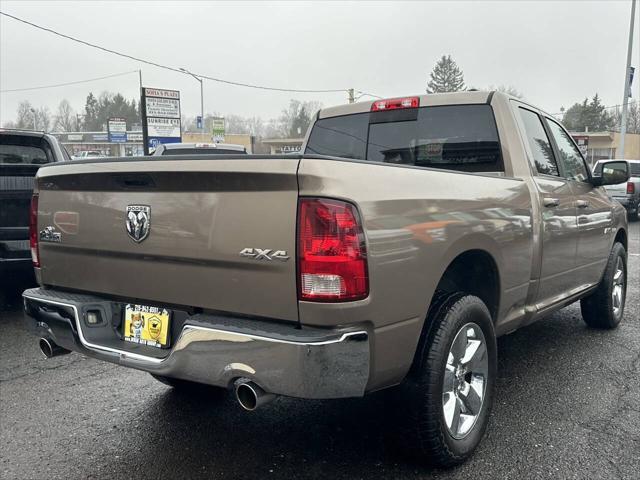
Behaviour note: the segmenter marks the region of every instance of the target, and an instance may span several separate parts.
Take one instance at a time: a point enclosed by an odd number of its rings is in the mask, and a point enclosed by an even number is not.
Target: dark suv
[[[9,288],[22,284],[34,282],[29,241],[29,213],[34,177],[40,166],[49,163],[70,160],[69,155],[53,136],[42,132],[0,129],[0,297]]]

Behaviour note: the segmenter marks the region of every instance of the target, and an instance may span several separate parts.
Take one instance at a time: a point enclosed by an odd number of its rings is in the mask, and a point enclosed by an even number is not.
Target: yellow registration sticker
[[[156,307],[140,305],[127,304],[125,308],[124,335],[125,341],[161,348],[168,345],[168,337],[170,317],[170,313],[167,309]]]

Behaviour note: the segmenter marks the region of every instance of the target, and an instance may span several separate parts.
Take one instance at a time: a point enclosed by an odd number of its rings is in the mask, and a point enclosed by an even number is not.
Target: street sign
[[[589,141],[589,136],[585,135],[572,135],[572,136],[578,147],[580,151],[585,159],[587,158],[588,147]]]
[[[181,125],[180,92],[175,90],[160,89],[143,87],[141,90],[141,108],[143,128],[143,140],[145,155],[149,155],[150,149],[155,149],[159,144],[176,143],[181,142]]]
[[[107,124],[108,136],[108,141],[112,143],[127,143],[126,119],[119,117],[110,117]]]
[[[198,115],[196,118],[196,128],[198,129],[202,129],[202,117]]]
[[[632,96],[632,85],[634,77],[635,69],[635,67],[631,66],[629,68],[629,86],[628,97],[631,98]]]
[[[214,117],[212,120],[212,137],[214,142],[220,142],[224,141],[225,133],[225,119],[222,117]]]

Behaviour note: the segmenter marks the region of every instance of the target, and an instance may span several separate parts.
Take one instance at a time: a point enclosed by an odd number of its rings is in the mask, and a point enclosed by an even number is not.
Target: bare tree
[[[628,103],[627,118],[627,133],[640,133],[640,102],[636,101],[632,101]],[[620,107],[617,107],[613,113],[613,130],[619,132],[621,127],[622,111]]]
[[[40,130],[46,132],[50,130],[51,124],[51,115],[48,107],[39,107],[41,108],[35,109],[34,113],[36,120],[36,130]]]
[[[502,92],[520,99],[524,98],[524,94],[511,85],[504,85],[502,84],[497,86],[491,84],[488,88],[489,90]]]
[[[21,129],[34,129],[34,110],[30,102],[26,100],[19,102],[17,112],[17,116],[15,124],[16,128]]]
[[[68,100],[64,99],[59,104],[57,112],[55,116],[54,130],[61,132],[68,132],[73,131],[76,123],[75,113],[72,108]]]

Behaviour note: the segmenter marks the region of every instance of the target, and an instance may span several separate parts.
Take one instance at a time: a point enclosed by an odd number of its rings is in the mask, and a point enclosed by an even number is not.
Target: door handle
[[[547,197],[543,199],[543,203],[545,207],[549,208],[558,207],[560,204],[560,200],[556,198],[551,198]]]
[[[589,204],[587,201],[583,200],[577,200],[576,203],[576,207],[579,208],[586,208],[590,205]]]

